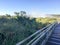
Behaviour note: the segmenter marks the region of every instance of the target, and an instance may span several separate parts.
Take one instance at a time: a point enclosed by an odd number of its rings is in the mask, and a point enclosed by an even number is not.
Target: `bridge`
[[[17,43],[16,45],[60,45],[60,24],[57,22],[53,22],[55,23],[52,23],[41,29],[37,31],[25,39]]]

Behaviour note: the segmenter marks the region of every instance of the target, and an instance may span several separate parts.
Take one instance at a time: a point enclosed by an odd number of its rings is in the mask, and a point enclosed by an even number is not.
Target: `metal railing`
[[[25,39],[17,43],[16,45],[44,45],[45,44],[52,33],[53,32],[55,25],[56,27],[57,22],[53,22],[55,23],[50,24],[43,28],[34,33]]]

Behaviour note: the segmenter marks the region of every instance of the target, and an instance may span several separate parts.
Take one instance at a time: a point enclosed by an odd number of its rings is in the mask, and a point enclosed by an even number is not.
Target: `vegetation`
[[[48,17],[44,18],[33,18],[26,16],[26,12],[22,11],[20,12],[14,12],[15,14],[15,16],[11,16],[8,14],[5,15],[7,16],[0,16],[0,45],[14,45],[18,42],[24,39],[33,33],[42,28],[50,23],[55,21],[57,19],[53,18],[46,18]]]

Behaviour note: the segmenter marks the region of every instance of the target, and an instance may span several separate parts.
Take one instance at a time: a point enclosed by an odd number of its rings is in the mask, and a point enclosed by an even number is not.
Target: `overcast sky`
[[[17,12],[21,11],[25,11],[29,14],[33,14],[30,16],[34,16],[34,17],[43,15],[44,17],[44,14],[60,14],[60,0],[0,0],[0,14],[4,14],[8,13],[9,14],[13,14],[13,12],[17,11]]]

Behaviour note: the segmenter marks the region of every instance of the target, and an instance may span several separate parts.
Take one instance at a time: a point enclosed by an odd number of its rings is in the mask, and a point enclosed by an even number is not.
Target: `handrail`
[[[41,38],[51,29],[54,24],[41,33],[42,35],[34,41],[31,45],[36,45],[36,44],[40,39]]]
[[[48,40],[53,32],[58,23],[56,22],[46,34],[46,38],[44,40],[41,44],[41,45],[45,45]]]
[[[20,42],[15,45],[20,45],[32,37],[43,30],[51,25],[50,23],[49,25],[48,25],[40,30],[39,30],[28,37]]]
[[[55,23],[50,24],[40,30],[39,30],[20,42],[18,42],[16,45],[20,45],[27,41],[27,40],[31,39],[32,37],[35,36],[36,34],[37,36],[31,40],[29,43],[26,44],[28,45],[31,44],[33,41],[36,40],[38,37],[41,37],[42,33],[45,32],[46,29]],[[44,31],[43,30],[44,30]],[[43,31],[43,32],[42,32]],[[37,34],[38,34],[38,35]]]
[[[40,34],[43,34],[30,45],[35,45],[40,39],[41,37],[45,35],[47,31],[50,31],[47,29],[49,29],[53,26],[50,26],[50,27],[46,29],[47,30],[43,31],[44,32]]]
[[[26,44],[29,45],[30,44],[38,38],[39,38],[39,36],[43,35],[41,34],[45,32],[45,29],[44,31],[40,33],[33,39],[28,43]]]

